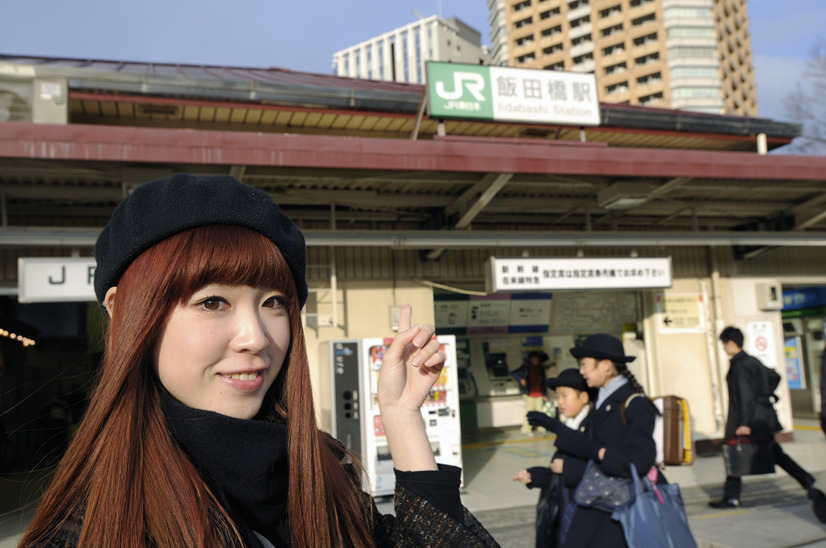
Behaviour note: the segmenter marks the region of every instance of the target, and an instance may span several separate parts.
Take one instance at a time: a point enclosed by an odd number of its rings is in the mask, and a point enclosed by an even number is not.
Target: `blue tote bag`
[[[620,522],[627,542],[630,548],[696,548],[696,543],[690,530],[678,484],[653,485],[647,476],[641,479],[632,462],[631,469],[636,498],[632,503],[617,510],[612,514],[612,518]]]

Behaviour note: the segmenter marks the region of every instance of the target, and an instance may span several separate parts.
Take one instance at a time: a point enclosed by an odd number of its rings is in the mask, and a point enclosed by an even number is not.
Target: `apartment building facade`
[[[746,0],[490,0],[491,18],[491,36],[506,35],[505,44],[498,49],[509,66],[553,70],[592,72],[597,76],[600,101],[616,103],[680,109],[720,114],[758,115]]]
[[[407,83],[425,84],[426,79],[425,64],[428,60],[459,63],[486,64],[488,59],[487,54],[482,49],[480,32],[456,17],[445,19],[434,15],[396,29],[337,52],[333,56],[333,72],[337,76]]]

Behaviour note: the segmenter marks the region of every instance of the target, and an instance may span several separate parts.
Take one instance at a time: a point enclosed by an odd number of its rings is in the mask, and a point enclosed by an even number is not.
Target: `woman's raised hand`
[[[395,468],[402,471],[435,470],[437,466],[421,413],[421,407],[444,366],[445,356],[441,353],[438,341],[434,339],[435,327],[429,324],[411,326],[412,308],[406,304],[401,311],[397,335],[384,355],[378,381],[378,401],[381,413],[381,418]]]
[[[420,408],[440,373],[446,358],[440,351],[440,343],[434,338],[435,328],[432,324],[411,325],[412,309],[410,305],[403,305],[400,315],[397,334],[384,356],[378,380],[378,400],[383,414],[391,410],[419,413]]]

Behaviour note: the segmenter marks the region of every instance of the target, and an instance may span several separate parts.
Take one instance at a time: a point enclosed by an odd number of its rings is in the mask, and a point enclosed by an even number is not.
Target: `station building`
[[[738,325],[746,335],[746,349],[783,373],[778,411],[789,438],[795,418],[819,412],[818,374],[826,309],[820,296],[826,283],[826,158],[773,154],[801,133],[801,126],[773,120],[601,103],[598,126],[434,119],[425,113],[424,86],[249,67],[201,66],[0,55],[0,335],[2,384],[3,458],[8,467],[63,442],[61,426],[75,421],[100,355],[102,319],[89,286],[88,264],[96,238],[115,206],[135,185],[179,172],[231,175],[267,191],[306,234],[311,294],[303,314],[315,381],[322,386],[330,373],[324,356],[333,340],[391,337],[399,305],[413,304],[414,320],[435,322],[438,333],[454,335],[462,429],[508,428],[520,424],[525,407],[508,371],[519,366],[528,350],[544,350],[556,371],[577,366],[567,350],[588,334],[605,331],[623,339],[627,353],[638,356],[631,368],[649,394],[678,394],[689,401],[697,446],[721,438],[728,401],[724,382],[729,363],[716,338],[723,326]],[[86,265],[85,278],[67,280],[75,264]],[[55,270],[44,272],[32,267],[42,263]]]

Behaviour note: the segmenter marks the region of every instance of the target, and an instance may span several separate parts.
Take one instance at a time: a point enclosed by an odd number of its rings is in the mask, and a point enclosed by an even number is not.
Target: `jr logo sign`
[[[430,115],[436,117],[441,116],[455,118],[492,118],[493,115],[489,73],[489,67],[470,65],[458,65],[446,63],[428,63],[428,84],[430,88]],[[461,70],[456,69],[461,66]]]
[[[593,74],[571,73],[556,71],[435,62],[429,61],[427,65],[429,112],[430,118],[473,119],[578,125],[600,125],[596,81]]]
[[[486,99],[482,92],[485,87],[485,80],[481,74],[462,72],[455,72],[453,75],[453,91],[446,90],[443,81],[436,81],[436,92],[439,97],[446,100],[454,100],[461,99],[465,91],[468,91],[476,101],[484,102]]]

